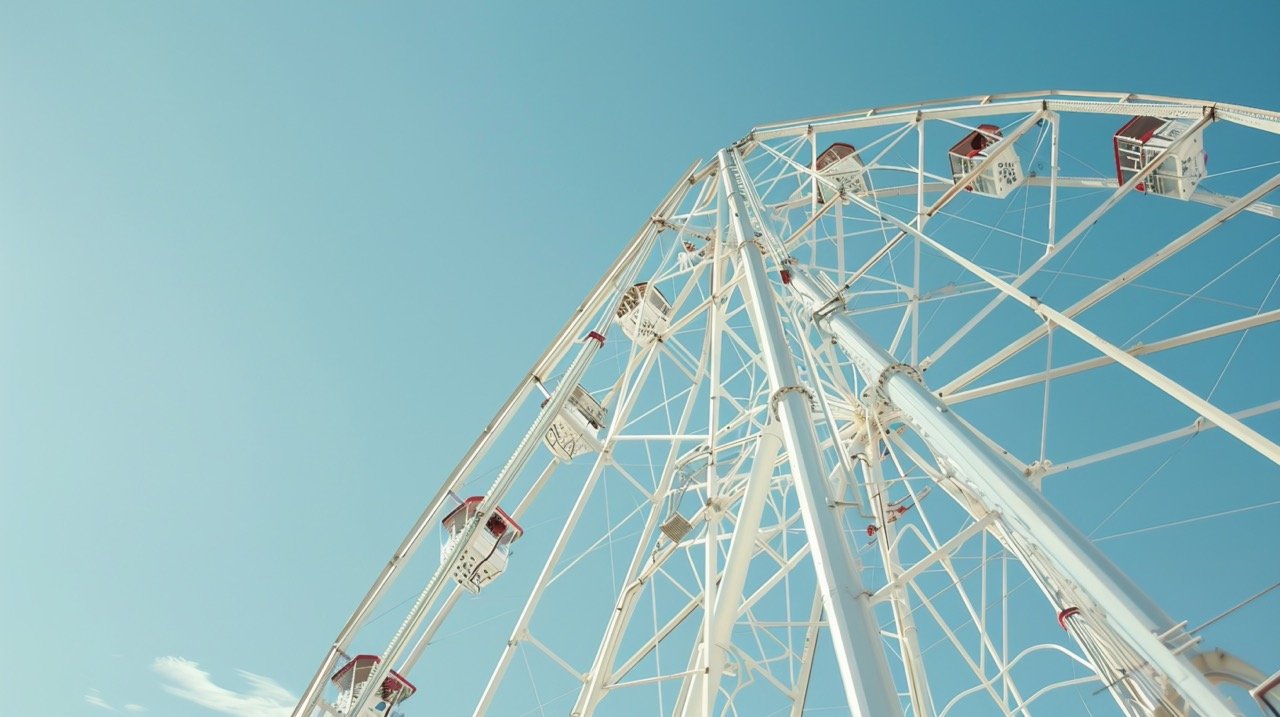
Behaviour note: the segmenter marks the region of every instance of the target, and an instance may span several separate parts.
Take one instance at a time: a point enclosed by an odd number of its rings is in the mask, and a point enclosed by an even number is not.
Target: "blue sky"
[[[762,123],[862,107],[979,93],[1049,88],[1125,90],[1280,108],[1275,2],[1170,3],[1123,24],[1113,3],[1013,3],[979,13],[955,3],[443,3],[53,2],[0,4],[0,561],[4,684],[59,684],[46,695],[10,694],[12,713],[87,716],[134,707],[163,715],[244,714],[304,685],[321,652],[426,499],[681,169]],[[200,670],[236,694],[214,692]]]

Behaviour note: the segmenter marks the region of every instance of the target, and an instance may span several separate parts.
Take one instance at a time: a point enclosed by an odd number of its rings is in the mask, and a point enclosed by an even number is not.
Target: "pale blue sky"
[[[0,2],[0,576],[0,670],[11,713],[88,716],[134,704],[161,715],[213,715],[161,688],[192,672],[170,655],[197,662],[220,683],[246,690],[237,669],[264,676],[295,692],[428,496],[679,171],[761,123],[861,107],[980,93],[1048,88],[1126,90],[1280,108],[1275,1],[1151,4],[1121,22],[1132,7],[1100,2],[967,5],[939,2],[681,3]],[[351,498],[373,481],[384,498],[366,505]],[[14,688],[52,683],[58,687],[39,699]]]

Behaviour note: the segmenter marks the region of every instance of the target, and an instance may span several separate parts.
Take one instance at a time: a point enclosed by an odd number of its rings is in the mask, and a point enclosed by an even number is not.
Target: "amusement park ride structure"
[[[433,496],[322,659],[293,717],[398,715],[412,696],[424,714],[803,715],[819,695],[858,717],[1057,714],[1280,715],[1280,651],[1274,643],[1210,649],[1202,631],[1222,619],[1244,619],[1261,583],[1218,581],[1221,569],[1272,579],[1279,531],[1273,521],[1247,538],[1197,535],[1224,498],[1242,522],[1280,501],[1277,383],[1236,379],[1272,365],[1277,350],[1280,114],[1194,100],[1087,92],[1040,92],[928,102],[762,126],[683,173]],[[1170,511],[1158,530],[1187,567],[1171,579],[1162,550],[1137,560],[1104,552],[1096,531],[1121,511],[1193,495],[1204,502],[1205,515]],[[394,632],[375,620],[402,573],[413,584]],[[462,649],[439,632],[446,623],[474,637]],[[422,544],[438,532],[442,549],[414,563]],[[478,639],[508,615],[498,639]]]

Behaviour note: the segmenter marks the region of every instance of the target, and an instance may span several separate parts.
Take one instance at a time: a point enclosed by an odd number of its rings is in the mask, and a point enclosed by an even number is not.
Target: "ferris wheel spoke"
[[[1056,367],[1049,371],[1012,378],[947,394],[944,388],[938,392],[953,405],[1017,389],[1111,365],[1115,363],[1108,355]],[[1135,357],[1158,353],[1226,335],[1243,332],[1280,321],[1280,308],[1189,332],[1181,335],[1157,341],[1135,345],[1125,352]],[[1243,415],[1239,412],[1230,415],[1238,419],[1258,414]]]
[[[905,233],[913,234],[926,244],[971,273],[997,288],[1001,292],[983,310],[993,309],[1002,298],[1013,298],[1049,322],[1064,329],[1172,397],[1213,422],[1274,462],[1280,463],[1280,446],[1236,420],[1210,403],[1081,325],[1063,313],[1021,291],[1017,286],[1028,274],[1024,274],[1011,282],[1006,282],[964,256],[904,222],[892,220]],[[1144,175],[1137,173],[1111,199],[1115,199]],[[1067,235],[1059,246],[1067,244],[1071,235]],[[974,323],[984,315],[980,312],[970,323]]]
[[[1198,418],[1187,426],[1111,449],[1078,458],[1062,461],[1044,469],[1040,477],[1047,477],[1156,446],[1182,438],[1199,434],[1220,427],[1210,421]],[[1230,414],[1235,419],[1241,421],[1280,410],[1280,401],[1274,401]]]
[[[1114,190],[1118,185],[1115,178],[1098,175],[1091,177],[1060,177],[1055,181],[1050,177],[1036,176],[1026,178],[1025,185],[1032,187],[1044,187],[1051,188],[1055,186],[1065,189],[1103,189]],[[1186,198],[1191,202],[1224,209],[1239,200],[1239,196],[1223,194],[1202,189],[1198,189]],[[1271,218],[1280,218],[1280,205],[1264,202],[1259,199],[1245,207],[1243,211]],[[1235,171],[1246,171],[1274,165],[1274,163],[1268,163]],[[1050,204],[1030,205],[1031,208],[1039,208]],[[931,189],[935,191],[944,185],[939,184]],[[878,190],[882,193],[894,190]],[[1050,211],[1051,217],[1056,214]],[[1225,172],[1214,176],[1222,176]]]
[[[1253,190],[1141,261],[1119,273],[1114,278],[1062,311],[1062,315],[1073,318],[1176,255],[1251,205],[1258,199],[1280,186],[1280,175],[1276,175]],[[942,387],[939,392],[945,397],[956,392],[1045,336],[1048,330],[1047,326],[1042,326],[1031,331],[994,354],[986,360]]]

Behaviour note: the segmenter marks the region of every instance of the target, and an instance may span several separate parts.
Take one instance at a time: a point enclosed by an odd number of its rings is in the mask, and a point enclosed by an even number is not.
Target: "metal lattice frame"
[[[1203,478],[1203,466],[1173,460],[1190,444],[1233,468],[1246,512],[1278,504],[1275,382],[1232,388],[1235,377],[1271,363],[1276,349],[1280,115],[1248,108],[1160,97],[1078,92],[1041,92],[939,101],[765,126],[684,173],[443,484],[330,648],[293,715],[362,714],[377,700],[369,689],[341,711],[325,695],[325,682],[355,646],[386,645],[368,684],[414,670],[431,712],[683,715],[802,714],[820,700],[856,715],[1060,714],[1084,709],[1130,715],[1231,714],[1219,666],[1243,662],[1203,657],[1200,633],[1170,616],[1128,575],[1075,524],[1083,518],[1104,526],[1158,475],[1170,482]],[[459,551],[410,562],[458,495],[482,493],[483,507],[462,536],[465,542],[500,505],[529,528],[506,573],[471,599],[449,577]],[[994,151],[957,179],[945,169],[945,148],[983,122],[1003,126],[1002,148],[1015,148],[1028,176],[1008,197],[976,197],[965,191],[1001,157]],[[1110,169],[1110,132],[1132,114],[1188,120],[1189,129],[1122,185]],[[562,464],[538,444],[579,384],[609,411],[593,451]],[[1186,202],[1135,190],[1199,132],[1225,159]],[[629,341],[613,321],[624,292],[639,281],[670,299],[670,323],[656,341]],[[859,182],[843,185],[814,169],[821,149],[834,140],[858,146]],[[1259,537],[1235,546],[1240,564],[1262,564],[1275,545]],[[377,621],[374,606],[401,600],[407,611],[398,627]],[[1045,492],[1050,478],[1089,484],[1088,494]],[[1235,667],[1235,683],[1258,683],[1261,673]],[[1100,477],[1132,492],[1098,490]],[[1130,406],[1150,407],[1134,421]]]

